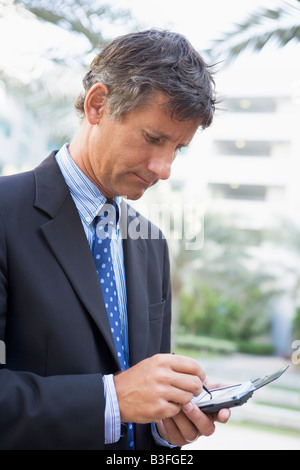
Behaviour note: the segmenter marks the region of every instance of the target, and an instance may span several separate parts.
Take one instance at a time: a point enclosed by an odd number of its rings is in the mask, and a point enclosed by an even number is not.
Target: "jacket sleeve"
[[[102,378],[100,374],[88,374],[62,375],[43,377],[31,372],[10,369],[10,364],[13,351],[10,346],[12,340],[9,336],[9,292],[8,281],[9,271],[7,265],[6,240],[3,221],[0,217],[0,335],[1,345],[5,347],[5,362],[2,357],[0,368],[0,450],[37,449],[102,449],[104,444],[104,395]]]
[[[104,439],[101,407],[101,398],[103,394],[101,377],[97,374],[41,377],[29,372],[13,371],[2,367],[0,374],[0,449],[5,450],[60,450],[95,450],[103,448]]]

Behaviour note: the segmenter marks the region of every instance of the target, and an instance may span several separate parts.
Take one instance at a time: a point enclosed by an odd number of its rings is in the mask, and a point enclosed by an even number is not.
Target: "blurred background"
[[[146,2],[139,0],[94,1],[82,0],[0,0],[0,174],[4,175],[32,169],[52,151],[72,139],[80,124],[72,105],[81,88],[81,81],[89,64],[103,43],[120,34],[153,27],[172,29],[185,35],[202,54],[215,72],[216,89],[221,99],[213,125],[205,131],[199,131],[191,145],[179,155],[174,163],[171,178],[150,189],[135,206],[163,229],[169,241],[173,290],[173,351],[196,357],[204,367],[210,379],[238,382],[267,374],[287,364],[290,368],[277,382],[257,392],[248,404],[233,411],[230,423],[219,427],[213,437],[200,439],[186,448],[202,449],[300,449],[300,149],[300,0],[209,0],[153,0]]]

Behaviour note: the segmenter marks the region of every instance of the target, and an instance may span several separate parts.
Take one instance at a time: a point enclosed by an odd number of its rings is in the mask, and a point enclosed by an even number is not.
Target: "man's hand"
[[[144,360],[127,370],[114,376],[114,380],[120,409],[121,421],[126,422],[144,423],[155,422],[176,416],[177,418],[183,415],[182,406],[190,403],[193,397],[199,395],[202,390],[202,384],[205,379],[205,373],[196,360],[184,356],[168,354],[158,354]],[[196,426],[199,424],[195,416]]]
[[[230,409],[223,409],[216,413],[205,415],[194,403],[190,402],[182,407],[181,411],[177,415],[172,418],[168,418],[156,423],[157,429],[160,435],[163,439],[171,444],[178,446],[182,446],[194,441],[201,436],[210,436],[215,430],[215,421],[223,423],[227,422],[230,416]]]

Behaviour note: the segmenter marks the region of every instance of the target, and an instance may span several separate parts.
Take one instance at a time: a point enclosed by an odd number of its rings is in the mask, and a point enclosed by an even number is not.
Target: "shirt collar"
[[[100,190],[94,184],[82,171],[73,160],[68,150],[68,144],[64,144],[62,148],[57,152],[56,157],[57,162],[61,170],[72,196],[81,218],[87,225],[91,224],[100,211],[106,200],[106,198]],[[120,212],[121,208],[120,203],[121,203],[122,197],[117,196],[114,199],[118,205]]]

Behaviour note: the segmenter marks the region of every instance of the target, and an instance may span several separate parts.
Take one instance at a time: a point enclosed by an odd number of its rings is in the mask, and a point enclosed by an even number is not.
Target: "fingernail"
[[[190,402],[182,406],[183,411],[187,413],[190,413],[193,409],[194,407],[192,403]]]

